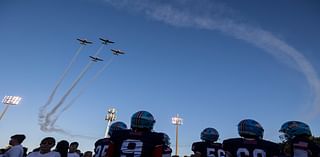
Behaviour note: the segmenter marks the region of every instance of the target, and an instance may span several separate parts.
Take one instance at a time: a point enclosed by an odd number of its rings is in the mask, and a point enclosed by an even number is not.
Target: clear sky
[[[171,137],[172,147],[175,148],[175,127],[171,123],[171,117],[179,113],[185,123],[179,128],[180,155],[191,154],[191,143],[200,140],[200,132],[207,127],[215,127],[220,133],[220,143],[224,139],[238,136],[237,125],[240,120],[250,118],[257,120],[265,129],[264,139],[279,142],[278,131],[282,123],[288,120],[301,120],[309,124],[315,136],[320,136],[320,42],[320,4],[318,0],[303,1],[297,0],[265,1],[245,0],[239,1],[221,0],[92,0],[1,0],[0,5],[0,66],[1,72],[0,95],[20,95],[23,99],[18,106],[10,106],[0,123],[0,146],[4,147],[8,142],[11,135],[23,132],[27,137],[23,144],[33,150],[44,136],[54,136],[58,140],[79,141],[81,151],[92,150],[95,140],[104,136],[106,125],[105,117],[107,109],[113,107],[117,109],[117,119],[129,124],[131,115],[138,110],[146,110],[152,113],[156,119],[155,130],[165,132]],[[95,43],[81,48],[76,38],[87,38]],[[46,126],[43,118],[39,117],[39,110],[45,106],[43,116],[53,113]],[[111,48],[127,51],[126,55],[112,57]],[[107,38],[116,42],[103,48],[99,37]],[[105,60],[103,62],[91,63],[88,55],[97,55]],[[53,124],[54,117],[59,117]],[[1,104],[0,111],[5,108]],[[61,132],[54,131],[57,127]]]

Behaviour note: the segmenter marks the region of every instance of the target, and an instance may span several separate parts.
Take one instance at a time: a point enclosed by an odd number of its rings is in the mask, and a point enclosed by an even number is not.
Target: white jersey
[[[7,151],[3,154],[3,157],[23,157],[24,151],[23,147],[21,146],[23,145],[17,145],[13,146]]]
[[[33,152],[28,155],[27,157],[60,157],[60,153],[53,151],[47,152],[49,153],[41,154],[38,150],[37,152]]]

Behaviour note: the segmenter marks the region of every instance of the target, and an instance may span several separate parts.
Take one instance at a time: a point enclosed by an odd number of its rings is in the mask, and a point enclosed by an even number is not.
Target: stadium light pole
[[[175,151],[175,155],[178,156],[178,129],[179,125],[182,125],[183,124],[183,120],[178,114],[174,117],[172,117],[172,124],[176,125],[176,144]]]
[[[2,102],[5,106],[4,110],[3,111],[0,116],[0,120],[1,120],[5,113],[8,109],[10,105],[18,105],[20,102],[22,98],[18,96],[5,96],[2,101]]]
[[[116,109],[114,108],[110,108],[112,109],[108,109],[107,113],[108,112],[105,119],[108,123],[107,122],[107,127],[105,133],[105,138],[109,137],[108,136],[108,133],[111,122],[116,120]]]

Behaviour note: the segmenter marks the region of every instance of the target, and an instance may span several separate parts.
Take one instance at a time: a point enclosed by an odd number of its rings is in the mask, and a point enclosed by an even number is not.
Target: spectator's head
[[[131,128],[134,130],[139,130],[150,131],[152,130],[155,123],[155,120],[152,114],[147,111],[139,111],[135,113],[134,113],[131,118]]]
[[[65,140],[62,140],[58,142],[56,146],[55,151],[59,152],[61,157],[67,157],[68,153],[69,146],[69,142]]]
[[[238,132],[241,137],[247,138],[262,139],[263,137],[264,130],[262,126],[256,121],[251,119],[245,119],[241,121],[240,121],[238,125]]]
[[[288,121],[283,124],[280,129],[279,132],[283,134],[284,135],[280,135],[280,139],[284,141],[292,139],[295,137],[299,136],[303,136],[308,137],[312,136],[312,134],[310,128],[306,123],[298,121]]]
[[[91,151],[88,151],[84,152],[84,153],[83,157],[92,157],[93,156],[93,152]]]
[[[83,152],[82,154],[81,150],[78,149],[74,152],[76,153],[81,157],[83,156]]]
[[[218,140],[219,136],[219,135],[218,131],[214,128],[205,128],[201,133],[200,137],[201,139],[201,140],[209,142],[214,142]]]
[[[1,148],[0,150],[0,154],[4,154],[6,150],[6,149]]]
[[[44,154],[50,152],[51,150],[55,145],[55,139],[52,137],[45,137],[45,138],[41,140],[40,144],[40,148],[39,150],[41,154]]]
[[[111,136],[113,131],[119,130],[123,130],[127,129],[127,125],[123,122],[117,121],[119,122],[114,122],[113,125],[112,123],[108,132],[108,135]]]
[[[26,138],[25,135],[21,134],[17,134],[12,136],[11,137],[11,141],[10,139],[9,144],[13,146],[21,144],[24,140]]]
[[[79,144],[78,142],[72,142],[71,144],[70,142],[69,149],[70,154],[71,153],[76,152],[77,148],[78,148]]]

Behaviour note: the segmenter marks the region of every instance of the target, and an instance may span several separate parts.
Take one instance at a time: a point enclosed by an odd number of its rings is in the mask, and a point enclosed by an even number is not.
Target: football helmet
[[[308,125],[302,122],[298,121],[287,121],[289,122],[285,122],[281,127],[279,131],[281,133],[283,133],[284,134],[280,136],[280,139],[284,141],[290,139],[292,139],[297,136],[301,135],[312,136],[311,130],[310,129]]]
[[[119,122],[113,122],[115,123],[111,124],[108,132],[109,136],[111,136],[113,131],[118,130],[123,130],[127,129],[127,125],[123,122],[117,121]]]
[[[213,142],[217,141],[219,137],[219,134],[217,130],[213,128],[205,128],[201,133],[201,138],[200,136],[201,140],[212,142]]]
[[[241,137],[248,138],[257,138],[262,139],[263,137],[264,130],[262,126],[256,121],[251,119],[243,119],[245,120],[240,121],[238,125],[238,132]]]
[[[152,114],[147,111],[139,111],[135,113],[134,113],[131,118],[131,127],[132,129],[136,128],[143,129],[152,130],[155,123],[155,120]]]
[[[170,137],[165,133],[160,133],[163,134],[163,141],[165,145],[169,146],[171,144],[170,141]]]

